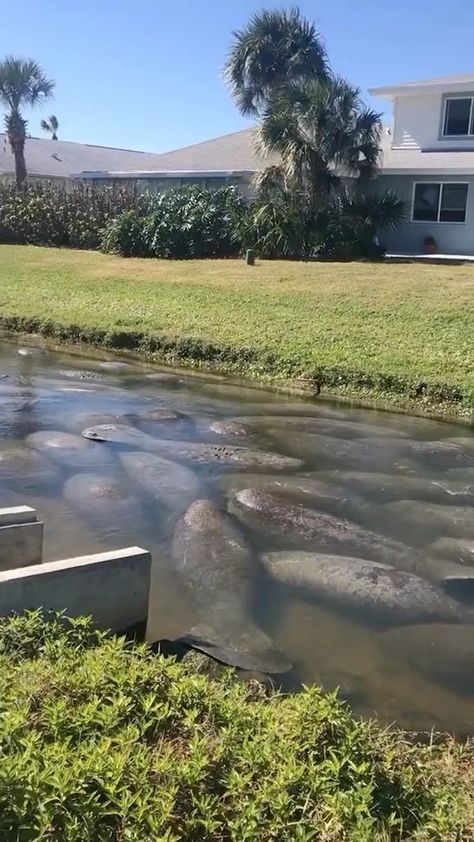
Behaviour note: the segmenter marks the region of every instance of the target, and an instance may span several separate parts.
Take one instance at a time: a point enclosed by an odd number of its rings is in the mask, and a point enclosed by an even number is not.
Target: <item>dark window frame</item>
[[[414,181],[413,185],[411,215],[411,221],[415,223],[428,224],[466,224],[469,199],[469,183],[462,181]],[[464,210],[464,218],[461,220],[450,220],[442,219],[444,191],[445,187],[450,187],[456,185],[461,186],[466,188],[466,196]],[[423,219],[415,218],[416,193],[418,185],[427,185],[439,188],[437,212],[436,219]]]

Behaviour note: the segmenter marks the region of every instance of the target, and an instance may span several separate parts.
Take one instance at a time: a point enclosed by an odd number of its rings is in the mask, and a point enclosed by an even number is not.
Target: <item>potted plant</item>
[[[431,235],[425,237],[423,242],[424,254],[435,254],[439,252],[438,244],[435,238]]]

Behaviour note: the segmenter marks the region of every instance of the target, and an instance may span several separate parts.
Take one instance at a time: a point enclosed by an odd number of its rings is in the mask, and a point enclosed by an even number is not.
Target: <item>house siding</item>
[[[432,235],[436,240],[441,254],[453,254],[474,255],[474,176],[428,176],[418,175],[381,175],[376,182],[377,189],[390,189],[396,192],[406,204],[407,221],[394,231],[384,231],[380,233],[380,240],[389,252],[396,253],[419,254],[423,252],[423,242],[425,237]],[[466,218],[466,223],[411,222],[413,186],[416,181],[429,181],[433,182],[448,181],[459,181],[468,183],[469,187]]]

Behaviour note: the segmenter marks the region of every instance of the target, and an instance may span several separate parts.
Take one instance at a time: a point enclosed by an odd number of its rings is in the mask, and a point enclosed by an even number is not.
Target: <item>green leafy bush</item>
[[[0,243],[30,244],[93,249],[99,248],[102,230],[109,219],[134,206],[136,200],[134,189],[96,188],[80,185],[68,190],[60,186],[32,184],[20,188],[10,185],[0,185]]]
[[[217,190],[191,186],[177,189],[153,196],[143,196],[137,201],[134,211],[129,211],[110,221],[105,230],[102,240],[102,250],[124,256],[145,256],[167,258],[235,257],[240,251],[240,242],[235,236],[236,222],[244,212],[245,202],[234,187],[224,187]]]
[[[348,191],[342,191],[328,199],[311,198],[306,194],[278,189],[270,189],[251,202],[246,213],[236,220],[236,235],[245,248],[254,248],[262,258],[305,258],[326,257],[336,259],[352,259],[381,256],[384,250],[376,245],[375,238],[379,231],[397,227],[404,220],[404,203],[391,191],[366,195],[353,195]]]
[[[301,842],[312,840],[359,842],[397,840],[467,840],[474,827],[472,750],[445,739],[425,745],[411,744],[401,732],[380,730],[374,723],[356,721],[334,695],[312,688],[292,696],[268,695],[258,683],[236,683],[230,671],[216,679],[198,673],[194,667],[155,655],[148,648],[94,632],[86,621],[44,618],[37,612],[0,623],[0,839],[4,842],[51,840],[66,842],[176,842],[180,841]]]

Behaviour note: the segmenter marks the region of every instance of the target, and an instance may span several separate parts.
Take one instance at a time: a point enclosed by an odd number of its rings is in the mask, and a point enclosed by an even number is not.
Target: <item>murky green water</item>
[[[0,505],[28,504],[36,508],[45,523],[45,560],[138,544],[152,550],[153,576],[148,635],[153,640],[181,636],[203,619],[232,646],[241,589],[239,576],[245,579],[247,629],[246,644],[252,650],[252,634],[265,633],[293,669],[281,678],[287,689],[316,681],[329,689],[338,686],[358,713],[397,722],[410,729],[449,729],[461,735],[474,731],[474,433],[464,427],[370,410],[353,410],[342,404],[306,401],[230,384],[218,378],[172,373],[130,362],[122,368],[99,359],[26,349],[5,342],[0,348]],[[371,562],[386,561],[419,577],[416,581],[392,577],[389,603],[370,604],[378,585],[378,573],[334,581],[294,581],[290,567],[284,566],[284,581],[275,581],[262,558],[275,551],[280,561],[297,551],[363,557],[367,545]],[[190,556],[204,551],[204,582],[194,570],[190,589],[188,557],[180,537],[186,526],[183,516],[195,499],[211,499],[231,531],[229,542],[217,551],[207,533],[194,532],[188,544]],[[131,443],[87,441],[81,431],[104,423],[126,425],[141,431]],[[246,547],[244,568],[228,571]],[[223,566],[225,574],[209,572],[208,558]],[[146,470],[155,458],[166,460],[153,475]],[[320,512],[338,519],[319,528]],[[257,490],[257,497],[240,496],[245,489]],[[204,448],[189,451],[188,443],[202,443]],[[432,599],[441,607],[430,615]]]

